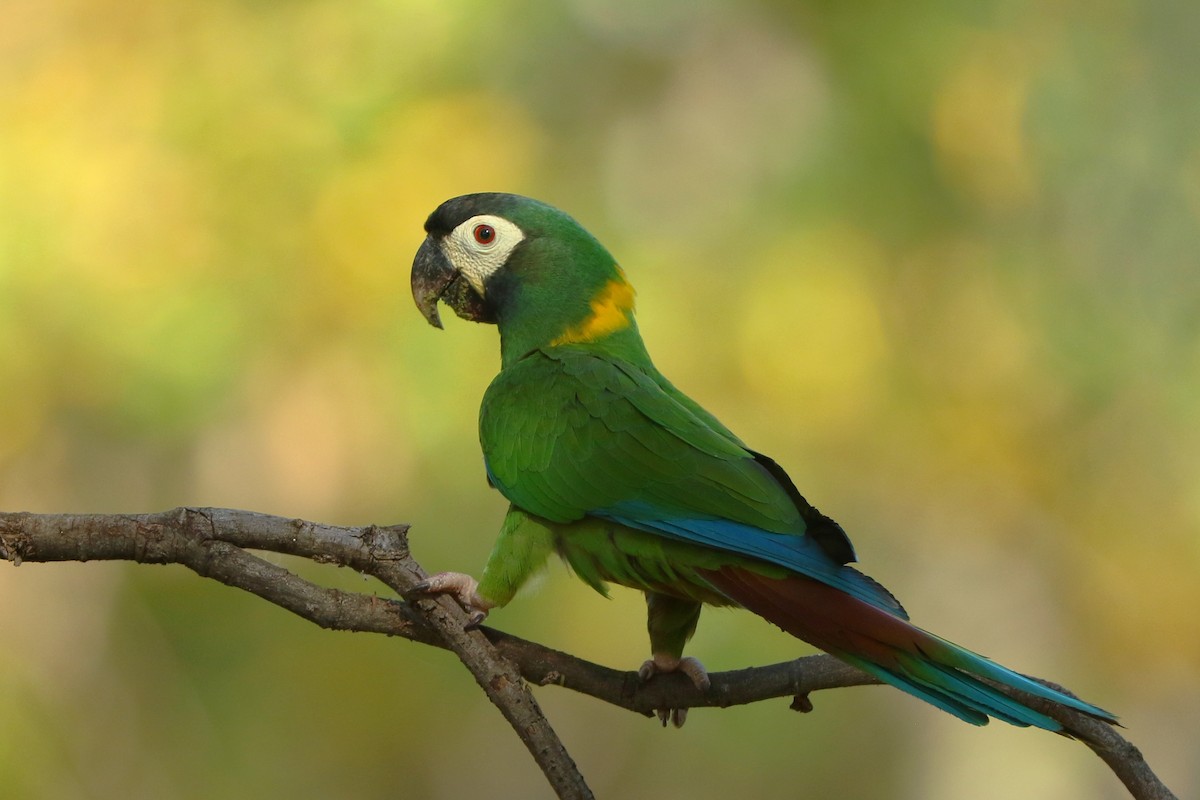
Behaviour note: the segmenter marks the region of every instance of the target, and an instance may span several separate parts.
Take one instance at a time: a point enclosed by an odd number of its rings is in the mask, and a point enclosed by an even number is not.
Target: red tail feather
[[[811,578],[796,573],[783,578],[769,578],[744,568],[726,566],[718,570],[700,571],[704,578],[729,598],[794,635],[966,721],[981,725],[991,716],[1021,726],[1032,725],[1059,732],[1062,724],[996,688],[999,684],[1063,704],[1106,721],[1115,722],[1113,714],[1038,682],[913,626],[900,617]]]
[[[798,574],[779,579],[767,577],[743,568],[724,567],[719,570],[700,572],[713,586],[745,608],[775,624],[790,634],[834,655],[855,655],[886,668],[892,668],[896,662],[897,650],[917,653],[936,642],[930,635],[899,618],[821,582]]]

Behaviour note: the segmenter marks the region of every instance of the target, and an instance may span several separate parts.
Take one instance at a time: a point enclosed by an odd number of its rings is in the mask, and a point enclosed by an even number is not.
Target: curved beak
[[[437,305],[439,301],[445,302],[460,317],[471,321],[495,323],[494,315],[470,283],[453,265],[442,250],[438,239],[428,235],[418,250],[414,259],[411,276],[412,293],[418,309],[427,321],[436,328],[443,328]]]
[[[438,244],[432,237],[427,237],[420,247],[414,259],[411,276],[412,293],[418,309],[427,321],[436,328],[443,328],[437,306],[438,302],[458,275]]]

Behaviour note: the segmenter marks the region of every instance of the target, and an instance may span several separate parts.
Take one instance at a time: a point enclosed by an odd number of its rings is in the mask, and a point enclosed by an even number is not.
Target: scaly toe
[[[690,678],[697,689],[703,692],[708,690],[711,686],[711,681],[706,669],[700,661],[692,657],[683,657],[679,662],[676,670],[682,672]]]
[[[644,662],[638,670],[638,678],[645,683],[658,673],[681,672],[689,678],[695,687],[701,691],[706,691],[712,686],[706,669],[697,659],[690,657],[678,657],[657,653],[653,658]],[[670,723],[676,728],[680,728],[686,723],[688,708],[665,708],[656,710],[656,715],[664,728]]]
[[[450,594],[469,614],[468,622],[465,628],[470,629],[476,627],[484,621],[492,605],[483,599],[477,592],[478,582],[470,576],[462,573],[442,572],[431,576],[417,584],[412,590],[412,594]]]
[[[638,670],[638,676],[643,682],[660,673],[681,672],[689,678],[695,687],[701,691],[707,691],[712,685],[706,669],[700,661],[692,657],[677,657],[661,654],[655,654],[653,658],[644,662]]]
[[[683,708],[677,709],[657,709],[655,713],[661,723],[663,728],[667,727],[669,722],[676,729],[682,728],[686,721],[688,714],[688,709]]]

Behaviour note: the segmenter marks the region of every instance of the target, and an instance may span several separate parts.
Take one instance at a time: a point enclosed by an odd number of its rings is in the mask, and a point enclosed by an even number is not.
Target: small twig
[[[635,673],[610,669],[487,627],[465,633],[466,615],[448,598],[418,600],[415,604],[321,587],[252,554],[247,549],[277,552],[343,565],[374,576],[402,595],[425,575],[409,553],[405,527],[339,527],[236,510],[183,508],[157,515],[40,515],[0,512],[0,556],[18,565],[22,561],[79,561],[112,559],[183,564],[201,575],[255,594],[325,628],[382,633],[454,650],[517,731],[560,797],[587,798],[591,792],[530,694],[526,684],[559,685],[647,716],[658,708],[723,707],[790,695],[797,710],[810,711],[812,691],[878,683],[875,679],[829,656],[813,656],[770,666],[711,674],[712,688],[704,694],[682,675],[665,675],[647,683],[638,682]],[[1021,701],[1063,723],[1066,733],[1084,742],[1106,762],[1136,800],[1174,800],[1174,796],[1157,777],[1136,748],[1110,725],[1040,698],[1019,694]]]

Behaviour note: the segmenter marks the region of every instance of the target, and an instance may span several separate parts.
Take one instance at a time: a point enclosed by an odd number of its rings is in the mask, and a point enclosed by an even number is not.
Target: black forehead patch
[[[445,236],[465,221],[477,215],[488,214],[508,218],[507,212],[520,203],[529,201],[518,195],[502,193],[479,193],[455,197],[441,204],[427,219],[424,228],[427,233],[436,236]]]

